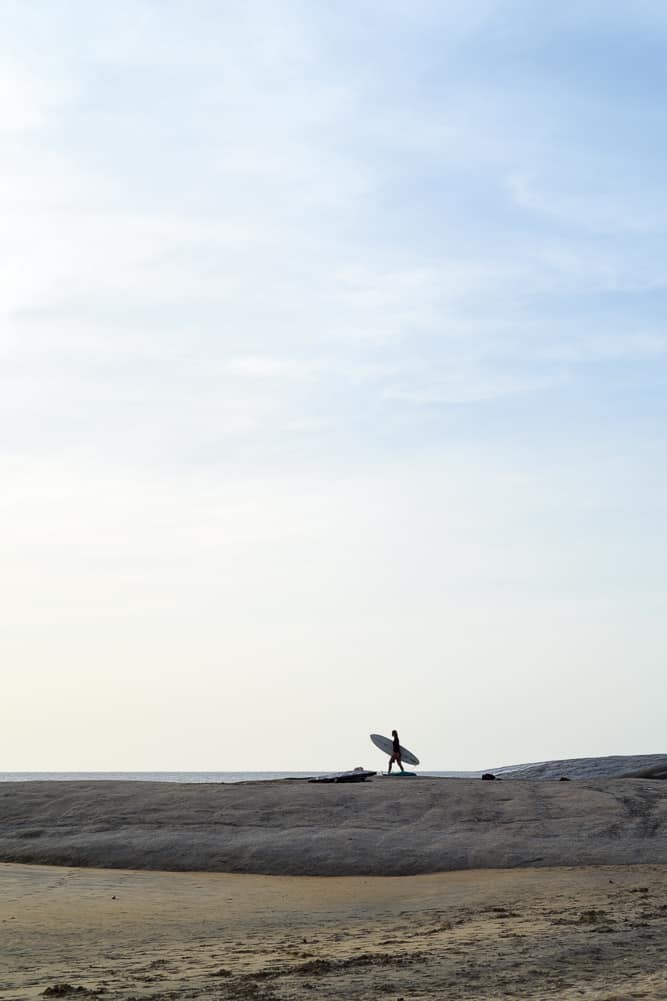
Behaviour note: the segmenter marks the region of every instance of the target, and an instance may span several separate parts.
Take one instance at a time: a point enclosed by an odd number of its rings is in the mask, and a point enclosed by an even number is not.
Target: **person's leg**
[[[388,774],[391,774],[392,768],[392,766],[394,759],[393,755],[391,755],[389,761],[388,770]]]
[[[398,762],[399,767],[402,773],[404,770],[402,763],[401,757],[399,756],[397,760]]]

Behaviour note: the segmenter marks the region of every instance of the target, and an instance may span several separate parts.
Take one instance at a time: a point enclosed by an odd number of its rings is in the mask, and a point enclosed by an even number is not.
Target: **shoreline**
[[[96,781],[35,781],[8,783],[0,787],[0,862],[161,871],[220,872],[294,876],[404,876],[460,870],[667,863],[667,784],[649,779],[483,782],[479,780],[422,777],[418,780],[375,780],[349,785],[309,783],[299,779],[226,784]]]

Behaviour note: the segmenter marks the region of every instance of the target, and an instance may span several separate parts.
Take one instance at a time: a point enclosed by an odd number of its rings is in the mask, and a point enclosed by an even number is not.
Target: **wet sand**
[[[548,869],[477,870],[396,878],[378,877],[319,878],[81,869],[0,864],[0,998],[25,999],[52,996],[119,999],[251,999],[255,1001],[289,1001],[319,996],[329,999],[440,999],[581,998],[609,1001],[667,998],[667,867],[653,865]]]

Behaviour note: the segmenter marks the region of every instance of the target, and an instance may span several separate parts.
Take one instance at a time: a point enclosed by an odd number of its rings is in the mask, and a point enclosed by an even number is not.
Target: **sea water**
[[[557,779],[561,777],[587,779],[608,778],[659,766],[667,770],[667,755],[662,754],[646,755],[625,755],[553,760],[472,771],[419,770],[418,774],[425,777],[478,778],[487,770],[499,778]],[[54,771],[34,772],[0,772],[0,782],[35,781],[134,781],[190,783],[224,783],[257,782],[286,779],[305,779],[332,772],[314,771],[122,771],[58,772]],[[383,765],[378,763],[377,772],[383,771]]]
[[[33,781],[134,781],[190,783],[225,783],[256,782],[286,779],[303,779],[331,773],[319,771],[169,771],[144,772],[103,771],[93,772],[0,772],[0,782]],[[435,777],[477,777],[482,773],[476,772],[419,771],[420,775]]]

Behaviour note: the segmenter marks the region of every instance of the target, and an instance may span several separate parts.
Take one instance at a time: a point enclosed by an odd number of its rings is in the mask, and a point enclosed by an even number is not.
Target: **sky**
[[[238,0],[120,0],[110,6],[79,0],[0,0],[0,601],[0,770],[317,770],[383,766],[367,735],[396,728],[427,769],[472,769],[575,756],[665,752],[667,621],[667,179],[667,10],[662,0],[580,0],[557,5],[521,0]]]

